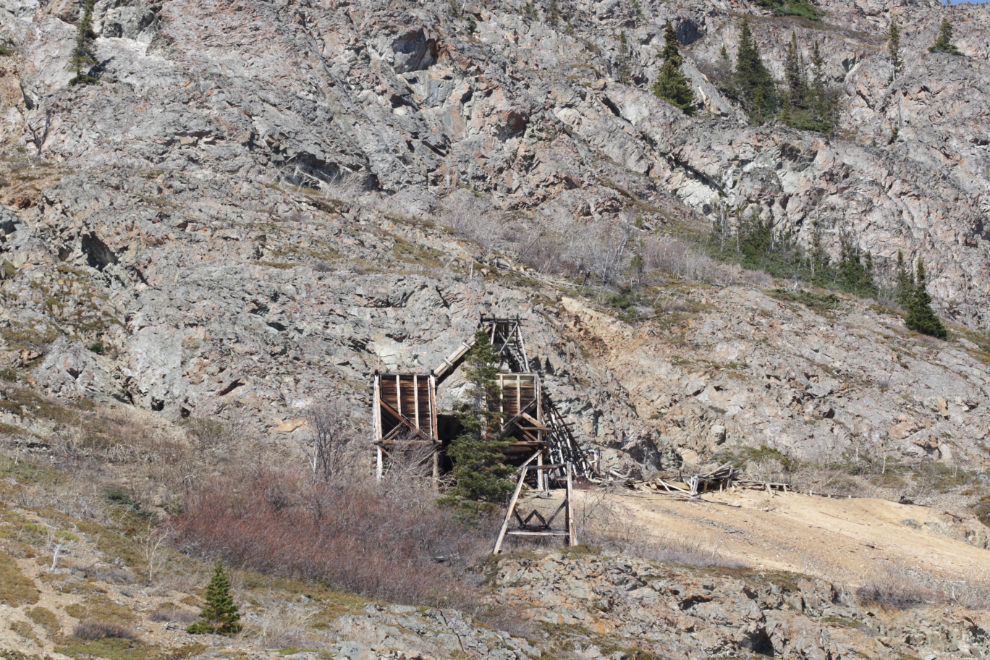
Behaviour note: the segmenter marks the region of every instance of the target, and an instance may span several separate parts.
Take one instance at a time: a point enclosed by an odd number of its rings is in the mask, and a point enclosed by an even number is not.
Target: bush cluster
[[[182,515],[173,521],[172,541],[184,553],[207,560],[220,556],[231,566],[279,576],[325,583],[373,599],[423,606],[471,606],[476,593],[457,577],[459,571],[489,553],[492,534],[483,521],[467,522],[452,508],[438,507],[435,494],[427,483],[384,481],[357,478],[307,484],[293,474],[269,469],[246,475],[234,475],[207,486],[186,498]]]

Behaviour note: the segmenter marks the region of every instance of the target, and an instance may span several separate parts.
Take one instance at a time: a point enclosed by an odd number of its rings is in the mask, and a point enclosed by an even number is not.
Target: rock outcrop
[[[741,286],[687,296],[712,308],[686,323],[586,331],[583,312],[570,311],[571,284],[520,267],[515,258],[549,235],[558,241],[541,255],[581,283],[616,270],[620,248],[656,230],[705,231],[716,199],[737,208],[758,206],[764,218],[808,241],[816,224],[833,254],[843,231],[873,255],[882,279],[889,279],[896,251],[927,260],[932,292],[943,315],[978,333],[990,295],[984,222],[987,212],[987,16],[980,7],[825,1],[820,21],[771,16],[761,9],[724,2],[562,2],[544,6],[430,1],[401,7],[378,3],[177,0],[96,4],[100,86],[70,86],[66,64],[79,8],[55,1],[3,0],[0,142],[3,146],[3,361],[15,382],[57,397],[118,401],[177,417],[242,414],[276,437],[302,442],[301,408],[338,394],[366,404],[366,374],[376,368],[429,368],[472,329],[479,310],[525,314],[534,357],[583,442],[597,442],[658,469],[707,457],[723,446],[766,444],[805,458],[857,448],[980,465],[986,460],[986,369],[977,333],[943,346],[902,335],[897,317],[852,300],[826,315],[795,309]],[[806,62],[815,39],[826,59],[827,78],[842,97],[839,131],[826,137],[773,123],[756,128],[720,89],[714,70],[721,47],[737,47],[740,8],[746,11],[771,72],[782,77],[785,36],[797,33]],[[650,94],[663,24],[674,21],[703,108],[691,119]],[[892,17],[902,24],[904,72],[892,80],[883,37]],[[953,18],[961,57],[926,52],[944,15]],[[30,424],[15,411],[5,411],[5,423]]]

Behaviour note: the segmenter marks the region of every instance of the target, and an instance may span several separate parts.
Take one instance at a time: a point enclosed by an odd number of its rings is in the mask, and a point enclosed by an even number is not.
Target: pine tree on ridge
[[[948,335],[947,330],[931,307],[931,298],[926,289],[926,275],[923,262],[919,256],[917,268],[917,276],[908,310],[908,315],[905,320],[906,327],[920,333],[942,339],[946,339]]]
[[[939,33],[935,45],[929,48],[929,52],[934,52],[939,51],[957,55],[963,55],[956,46],[952,44],[953,30],[951,24],[947,18],[943,18],[939,29]]]
[[[696,110],[696,104],[693,90],[689,81],[681,69],[683,59],[679,52],[679,44],[672,23],[668,19],[665,31],[665,45],[660,55],[664,60],[660,74],[652,89],[654,95],[667,101],[688,115],[694,115]]]
[[[86,0],[83,11],[78,23],[75,45],[70,55],[69,70],[75,72],[75,77],[70,80],[70,84],[94,84],[98,82],[95,78],[89,75],[89,71],[98,64],[95,48],[95,40],[96,36],[93,30],[92,17],[95,6],[95,0]]]

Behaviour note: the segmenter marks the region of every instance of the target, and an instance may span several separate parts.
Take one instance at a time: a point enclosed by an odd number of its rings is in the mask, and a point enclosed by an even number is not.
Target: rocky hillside
[[[477,568],[475,579],[486,587],[482,604],[500,614],[483,622],[455,610],[375,603],[326,586],[234,570],[234,597],[245,629],[235,637],[186,634],[185,627],[196,619],[211,568],[160,544],[162,530],[128,509],[77,496],[59,502],[52,470],[6,460],[0,467],[0,656],[17,660],[107,658],[111,660],[237,657],[261,659],[436,660],[447,658],[491,658],[499,660],[538,658],[607,658],[611,660],[708,657],[818,659],[914,657],[981,658],[989,652],[987,611],[973,611],[972,592],[957,591],[954,597],[925,604],[932,592],[911,582],[895,582],[892,592],[911,606],[905,609],[862,600],[847,585],[793,572],[704,566],[716,553],[695,554],[703,566],[650,562],[579,547],[565,552],[525,553],[494,558]],[[884,551],[926,554],[933,535],[903,525],[900,538],[891,538]],[[77,631],[84,622],[111,623],[126,631],[126,636],[91,640]],[[972,568],[985,566],[984,552],[955,542],[971,552]],[[902,515],[918,515],[922,507],[903,507]],[[817,524],[806,528],[826,538]],[[789,531],[786,515],[776,522]],[[952,546],[944,537],[936,537],[944,548]],[[747,506],[743,517],[757,513]]]
[[[987,12],[978,5],[824,2],[818,20],[779,16],[749,3],[572,1],[543,4],[428,2],[413,4],[188,0],[97,2],[98,85],[71,85],[66,65],[80,11],[76,3],[3,0],[0,4],[2,87],[2,297],[3,423],[45,438],[56,424],[43,406],[25,405],[24,390],[69,401],[118,402],[161,413],[162,419],[237,417],[290,446],[306,442],[300,411],[312,402],[342,396],[354,401],[354,424],[367,428],[368,373],[378,367],[430,368],[472,329],[479,311],[525,315],[531,353],[583,442],[606,445],[610,462],[633,458],[653,469],[706,459],[733,446],[767,447],[805,460],[833,462],[848,454],[896,464],[928,457],[972,468],[985,467],[988,405],[984,310],[990,300],[984,220],[990,207],[987,123]],[[659,269],[635,314],[607,307],[610,291],[580,289],[591,275],[623,272],[626,246],[661,235],[707,233],[717,202],[739,209],[759,203],[763,217],[809,241],[816,223],[834,256],[844,231],[872,255],[885,282],[897,252],[925,258],[937,307],[957,328],[951,342],[928,341],[905,332],[896,311],[854,299],[760,293],[773,282],[723,268],[706,284],[683,282]],[[710,77],[723,46],[734,53],[745,14],[773,75],[783,78],[784,43],[794,31],[806,60],[817,39],[841,101],[839,129],[830,136],[790,129],[777,122],[755,127]],[[675,24],[702,110],[691,118],[650,94],[663,27]],[[901,24],[904,72],[892,82],[883,39],[892,17]],[[952,19],[961,56],[927,52],[941,19]]]

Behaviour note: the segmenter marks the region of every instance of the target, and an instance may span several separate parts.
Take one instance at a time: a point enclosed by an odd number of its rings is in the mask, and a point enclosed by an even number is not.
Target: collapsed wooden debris
[[[658,476],[644,481],[627,480],[627,485],[635,490],[650,491],[670,496],[683,501],[699,501],[730,506],[739,506],[709,499],[702,499],[701,494],[709,492],[723,492],[730,489],[750,489],[788,492],[788,484],[772,482],[765,482],[751,479],[741,478],[742,471],[730,463],[726,463],[710,471],[691,476],[686,481],[680,482]]]

